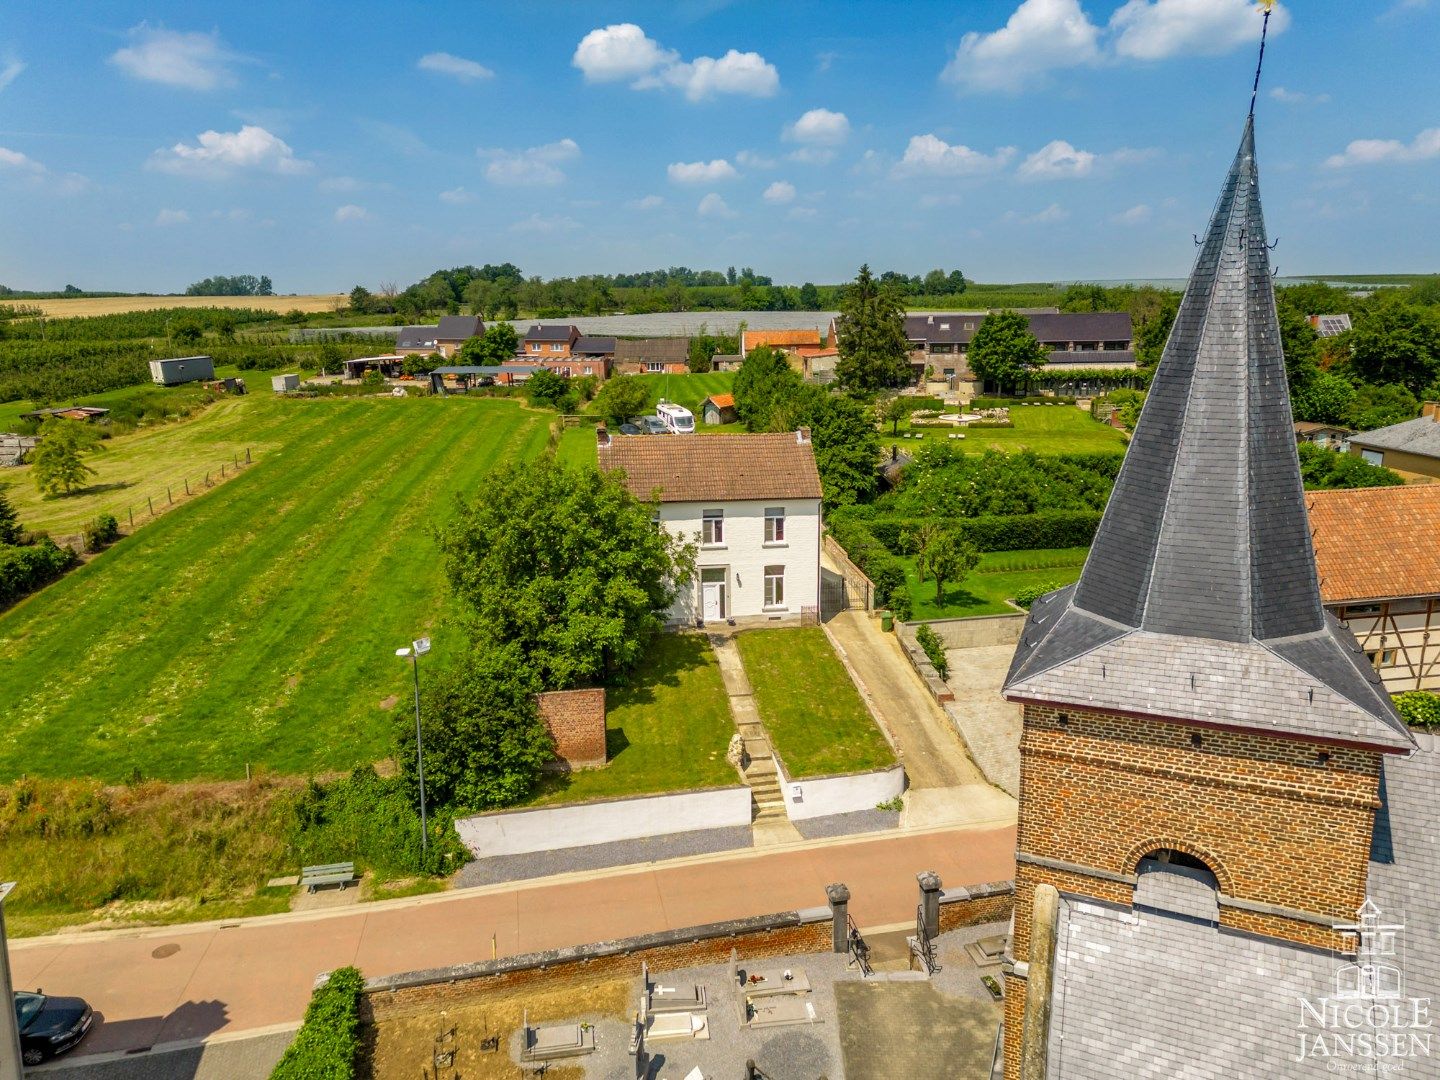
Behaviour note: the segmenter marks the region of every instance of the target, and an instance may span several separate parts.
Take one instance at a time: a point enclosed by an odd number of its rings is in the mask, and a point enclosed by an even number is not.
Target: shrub
[[[1415,726],[1430,728],[1440,726],[1440,696],[1433,692],[1416,690],[1394,695],[1393,701],[1397,709],[1407,722]]]
[[[892,594],[889,603],[889,607],[895,618],[903,622],[909,620],[913,613],[913,603],[908,591],[901,591]]]
[[[96,551],[118,540],[120,536],[120,530],[118,522],[114,515],[104,511],[82,529],[82,536],[86,551]]]
[[[356,1063],[360,1048],[359,1002],[364,983],[363,977],[357,968],[350,966],[332,971],[324,984],[314,989],[300,1029],[271,1075],[271,1080],[352,1080],[356,1075]]]
[[[901,620],[909,617],[909,600],[904,568],[887,545],[881,542],[861,520],[852,515],[838,516],[830,518],[829,526],[832,536],[844,548],[851,559],[870,579],[875,587],[875,606],[889,606]],[[900,606],[902,602],[908,607],[901,615]]]
[[[948,663],[944,643],[929,625],[922,624],[917,628],[916,637],[917,641],[934,667],[939,677],[943,680],[948,677]]]
[[[1088,547],[1092,542],[1101,518],[1101,511],[1065,510],[1022,515],[976,517],[972,518],[875,517],[869,521],[867,531],[884,546],[900,554],[914,554],[906,537],[914,534],[928,521],[953,530],[983,552],[1074,547]]]
[[[973,421],[966,425],[967,429],[1005,429],[1014,428],[1014,422],[1006,420],[981,420],[977,421]]]
[[[0,609],[7,607],[20,599],[59,578],[79,561],[73,550],[57,546],[48,536],[29,546],[0,546]]]
[[[1015,604],[1029,611],[1035,601],[1046,594],[1062,587],[1062,583],[1053,581],[1046,581],[1024,587],[1017,591],[1015,598]]]

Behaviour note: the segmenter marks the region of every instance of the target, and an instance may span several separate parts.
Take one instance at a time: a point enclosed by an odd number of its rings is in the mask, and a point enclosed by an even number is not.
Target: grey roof
[[[1128,349],[1099,351],[1057,350],[1048,353],[1047,365],[1060,365],[1098,369],[1104,369],[1137,366],[1137,360],[1134,352]]]
[[[613,355],[616,348],[616,338],[599,336],[582,336],[576,339],[571,348],[572,353],[591,355]]]
[[[1065,1080],[1109,1080],[1117,1076],[1144,1078],[1261,1076],[1310,1080],[1326,1073],[1324,1061],[1298,1060],[1301,997],[1310,1001],[1336,994],[1336,974],[1349,959],[1283,941],[1217,928],[1215,896],[1195,870],[1142,862],[1132,910],[1068,895],[1062,896],[1057,944],[1048,1076]],[[1367,890],[1384,923],[1402,925],[1395,962],[1403,977],[1403,997],[1440,998],[1440,832],[1434,824],[1433,808],[1440,802],[1440,748],[1434,735],[1419,733],[1419,752],[1409,758],[1387,757],[1384,763],[1384,804],[1377,815]],[[1415,1075],[1433,1075],[1430,1061],[1417,1058]]]
[[[575,326],[568,324],[532,324],[524,336],[524,341],[555,342],[568,342],[579,335],[579,331]]]
[[[1434,415],[1421,417],[1372,431],[1353,434],[1350,439],[1352,445],[1369,448],[1395,450],[1422,456],[1440,458],[1440,411]]]
[[[1078,584],[1033,607],[1004,688],[1009,696],[1399,749],[1411,747],[1412,739],[1350,635],[1322,607],[1290,411],[1258,188],[1252,120],[1247,123],[1128,451]]]
[[[444,316],[439,319],[436,336],[440,340],[449,342],[462,341],[484,334],[484,324],[480,316]]]
[[[396,348],[406,348],[415,349],[436,347],[438,343],[438,327],[427,325],[415,325],[402,327],[396,339]]]
[[[1126,312],[1096,312],[1062,313],[1045,311],[1041,312],[1025,312],[1031,331],[1041,343],[1068,343],[1074,341],[1131,341],[1133,336],[1131,316]],[[906,315],[905,322],[907,340],[931,343],[969,343],[988,312],[931,313]]]
[[[629,360],[648,362],[685,363],[688,359],[690,342],[689,337],[672,337],[668,338],[652,337],[639,339],[620,339],[615,342],[615,358],[617,362]]]
[[[932,343],[968,343],[987,312],[957,312],[953,313],[932,313],[907,315],[905,319],[906,336],[908,340]]]

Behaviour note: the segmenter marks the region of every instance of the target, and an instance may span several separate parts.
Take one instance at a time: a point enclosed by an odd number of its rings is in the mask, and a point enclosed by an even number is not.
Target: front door
[[[702,586],[702,613],[705,621],[715,621],[724,618],[724,584],[720,582],[704,582]]]

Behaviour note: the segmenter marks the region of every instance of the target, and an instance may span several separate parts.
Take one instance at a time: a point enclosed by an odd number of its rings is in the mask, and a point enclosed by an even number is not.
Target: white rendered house
[[[762,621],[819,609],[821,487],[808,429],[790,433],[721,435],[687,438],[668,436],[611,436],[602,428],[598,435],[598,458],[601,469],[624,471],[628,488],[639,498],[658,501],[658,522],[671,532],[698,541],[696,578],[680,591],[670,614],[674,624],[728,620]]]

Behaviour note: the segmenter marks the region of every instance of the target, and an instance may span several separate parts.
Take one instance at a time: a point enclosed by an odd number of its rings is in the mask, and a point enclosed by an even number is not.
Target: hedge
[[[1062,583],[1054,581],[1047,581],[1040,583],[1026,586],[1018,590],[1014,599],[1018,606],[1028,610],[1032,607],[1034,602],[1044,595],[1063,587]]]
[[[1092,542],[1102,516],[1100,511],[1077,510],[1061,511],[1057,510],[1025,515],[960,518],[932,518],[874,517],[866,523],[866,532],[891,552],[912,555],[905,537],[929,521],[954,531],[982,552],[1075,547],[1088,547]]]
[[[1393,696],[1393,701],[1397,709],[1407,722],[1415,726],[1429,728],[1440,727],[1440,695],[1426,691],[1407,691]]]
[[[352,1080],[357,1076],[356,1063],[360,1048],[359,1025],[359,1000],[365,982],[358,968],[350,966],[332,971],[325,983],[315,989],[306,1010],[301,1028],[271,1075],[271,1080]]]
[[[1036,395],[1024,398],[983,396],[972,399],[969,407],[973,409],[983,409],[1021,407],[1027,407],[1032,405],[1057,404],[1074,405],[1077,399],[1072,396],[1056,395]]]
[[[80,560],[71,549],[58,546],[47,537],[32,545],[18,546],[0,545],[0,609],[7,607],[27,595],[58,579]]]
[[[916,631],[916,639],[942,681],[948,677],[948,660],[943,642],[930,626],[922,623]]]

